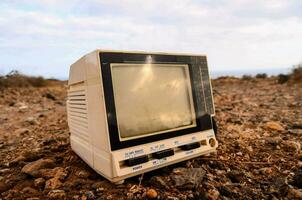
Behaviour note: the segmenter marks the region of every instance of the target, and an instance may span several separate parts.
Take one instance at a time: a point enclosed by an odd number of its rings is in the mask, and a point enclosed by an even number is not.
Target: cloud
[[[262,1],[258,0],[212,1],[207,0],[199,1],[184,0],[180,1],[163,0],[143,1],[134,0],[126,1],[117,0],[107,1],[94,0],[86,1],[56,1],[49,0],[45,1],[31,0],[24,2],[6,0],[0,3],[0,67],[4,72],[16,68],[29,73],[39,73],[49,76],[67,76],[69,65],[84,54],[97,48],[133,50],[187,52],[202,53],[207,54],[211,69],[217,70],[238,69],[247,69],[267,67],[287,67],[301,60],[302,40],[302,16],[299,11],[302,7],[302,1],[288,1],[274,0]]]

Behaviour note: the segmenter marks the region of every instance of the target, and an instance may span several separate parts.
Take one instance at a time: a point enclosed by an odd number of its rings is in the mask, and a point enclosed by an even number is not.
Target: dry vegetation
[[[41,87],[50,86],[56,84],[60,84],[58,80],[54,79],[46,79],[40,76],[37,77],[24,75],[17,71],[12,71],[6,75],[2,76],[0,74],[0,89],[9,88],[31,87]]]
[[[218,130],[217,138],[219,142],[217,155],[205,156],[190,160],[145,174],[143,178],[137,177],[126,180],[124,184],[119,186],[112,184],[95,172],[76,155],[70,148],[65,106],[66,88],[63,83],[19,75],[1,77],[0,88],[0,144],[0,199],[113,199],[167,199],[171,200],[216,199],[302,199],[302,154],[301,150],[302,132],[302,71],[300,66],[294,68],[291,74],[287,76],[287,80],[280,84],[280,77],[269,77],[261,75],[244,79],[225,77],[214,80],[213,84]],[[185,175],[181,179],[181,183],[177,180],[180,172]]]

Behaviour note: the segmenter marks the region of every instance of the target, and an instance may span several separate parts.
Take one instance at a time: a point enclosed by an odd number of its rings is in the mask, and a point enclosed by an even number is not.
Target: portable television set
[[[74,152],[80,156],[85,162],[97,172],[112,182],[121,183],[124,179],[172,164],[216,151],[217,143],[214,132],[212,119],[215,113],[211,86],[206,57],[201,55],[141,52],[107,51],[97,50],[84,56],[71,65],[68,84],[67,112],[71,146]]]

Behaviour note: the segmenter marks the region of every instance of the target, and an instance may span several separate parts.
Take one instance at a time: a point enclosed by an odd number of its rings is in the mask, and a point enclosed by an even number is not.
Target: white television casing
[[[71,65],[70,70],[68,85],[67,112],[71,146],[74,152],[78,155],[92,168],[101,175],[112,182],[118,183],[127,178],[182,161],[186,160],[216,151],[217,144],[213,128],[206,130],[191,133],[141,144],[139,143],[133,146],[112,150],[109,134],[108,121],[108,117],[106,111],[105,98],[101,68],[103,67],[101,63],[100,57],[102,57],[102,53],[121,53],[147,55],[173,55],[177,56],[177,54],[139,52],[103,51],[101,50],[96,50],[82,57],[78,61]],[[148,157],[148,161],[130,166],[125,164],[125,160],[142,157]],[[157,159],[153,157],[154,153],[162,151],[167,149],[172,150],[174,155]],[[200,147],[189,149],[182,149],[184,145],[198,143]],[[209,115],[214,116],[214,110],[213,109]],[[213,99],[211,90],[211,96],[206,97]]]

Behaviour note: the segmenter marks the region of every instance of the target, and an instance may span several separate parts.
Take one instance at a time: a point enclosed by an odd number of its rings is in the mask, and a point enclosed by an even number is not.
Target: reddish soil
[[[117,186],[109,182],[90,168],[71,150],[69,142],[69,134],[66,116],[66,88],[63,84],[39,88],[7,88],[0,91],[0,199],[127,199],[206,199],[297,199],[302,198],[301,184],[302,178],[302,84],[278,84],[275,78],[245,80],[233,78],[222,78],[213,81],[218,131],[217,137],[219,144],[216,155],[203,156],[145,174],[142,178],[140,176],[127,179],[123,185]],[[173,170],[180,168],[200,168],[206,171],[201,183],[181,188],[175,186]],[[27,172],[21,169],[27,165],[33,168],[32,163],[38,163],[41,168]]]

